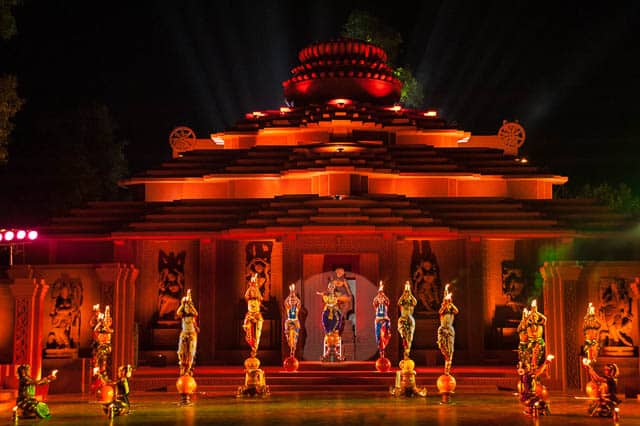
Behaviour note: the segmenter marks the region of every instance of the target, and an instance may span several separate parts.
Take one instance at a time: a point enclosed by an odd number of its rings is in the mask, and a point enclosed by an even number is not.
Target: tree
[[[398,67],[394,70],[394,74],[402,83],[400,102],[405,105],[412,108],[421,108],[424,104],[424,89],[423,84],[407,69],[402,67]]]
[[[17,27],[14,15],[13,14],[13,8],[18,5],[18,0],[0,0],[0,37],[4,40],[8,40],[12,38],[17,32]]]
[[[69,208],[78,206],[88,201],[118,199],[120,194],[117,182],[128,174],[124,150],[127,142],[118,137],[114,119],[106,106],[97,102],[65,110],[42,113],[33,119],[33,126],[21,132],[23,139],[11,152],[12,159],[6,172],[7,192],[11,189],[10,200],[15,209],[5,213],[13,217],[21,214],[30,215],[29,219],[38,220],[65,213]]]
[[[6,164],[8,160],[8,147],[10,140],[11,133],[14,129],[14,125],[12,121],[15,115],[21,108],[24,102],[17,94],[17,78],[13,75],[0,75],[0,164]],[[10,39],[16,34],[17,30],[15,18],[13,15],[13,8],[18,4],[18,0],[0,0],[0,38],[6,41]]]
[[[0,78],[0,164],[5,164],[8,160],[8,149],[11,133],[15,127],[12,121],[15,115],[21,108],[24,102],[17,94],[17,80],[15,76],[11,75],[2,75]]]
[[[577,198],[586,198],[595,199],[605,204],[610,208],[615,211],[636,216],[640,216],[640,197],[627,185],[621,182],[617,187],[605,182],[596,184],[585,184],[579,187],[562,186],[554,189],[554,198],[564,199]]]
[[[640,215],[640,197],[634,194],[630,187],[623,183],[615,187],[607,183],[602,183],[594,186],[587,184],[580,189],[578,195],[585,198],[595,198],[605,203],[612,209],[619,212],[636,215]]]
[[[387,26],[378,18],[363,11],[352,11],[343,27],[342,36],[355,39],[361,40],[378,45],[385,50],[390,64],[395,64],[399,52],[399,48],[402,42],[402,38],[400,33]]]
[[[395,66],[397,60],[402,42],[401,34],[385,24],[378,18],[363,11],[356,10],[351,12],[344,26],[341,36],[366,41],[379,46],[384,49],[388,57],[388,63],[394,70],[394,75],[402,82],[403,86],[401,94],[400,102],[409,107],[415,108],[419,108],[423,106],[424,98],[424,88],[421,82],[414,76],[409,67]]]

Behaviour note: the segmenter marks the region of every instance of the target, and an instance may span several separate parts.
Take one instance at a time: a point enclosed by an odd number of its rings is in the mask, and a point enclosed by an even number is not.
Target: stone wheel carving
[[[192,129],[182,126],[174,128],[170,134],[169,139],[170,146],[175,150],[180,152],[185,151],[192,149],[195,144],[196,136]]]
[[[526,136],[525,130],[522,125],[517,122],[509,122],[505,121],[501,127],[498,132],[498,136],[503,142],[507,147],[513,148],[517,148],[521,147],[525,140]]]

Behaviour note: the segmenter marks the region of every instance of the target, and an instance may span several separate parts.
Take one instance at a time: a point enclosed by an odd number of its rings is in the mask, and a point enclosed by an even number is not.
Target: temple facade
[[[616,359],[623,372],[623,386],[637,386],[639,329],[638,324],[640,261],[602,261],[594,254],[608,242],[623,237],[638,223],[591,200],[553,199],[554,188],[567,182],[567,177],[550,173],[519,155],[526,133],[518,122],[505,122],[494,135],[477,135],[451,125],[434,110],[410,110],[398,104],[401,88],[380,48],[361,41],[339,40],[313,44],[300,51],[299,62],[283,85],[288,104],[276,110],[250,112],[227,131],[202,138],[186,127],[175,128],[169,138],[173,159],[121,182],[137,195],[137,201],[90,203],[40,229],[41,238],[25,248],[27,263],[11,266],[8,280],[0,284],[1,312],[0,354],[5,377],[14,365],[29,361],[37,372],[43,366],[80,366],[92,354],[90,321],[93,305],[111,306],[114,321],[113,364],[175,365],[179,326],[175,311],[186,290],[190,288],[201,317],[197,364],[240,364],[249,352],[240,327],[247,307],[242,297],[254,273],[263,296],[263,329],[259,355],[265,364],[280,364],[290,351],[282,334],[283,303],[293,282],[302,302],[300,339],[296,356],[301,360],[319,360],[322,354],[321,293],[340,267],[345,271],[351,299],[346,310],[342,346],[345,359],[364,361],[376,357],[372,301],[381,280],[392,303],[390,314],[393,325],[397,320],[396,302],[407,279],[418,302],[412,354],[418,365],[441,365],[443,361],[437,347],[438,312],[445,284],[450,283],[459,311],[456,321],[456,365],[516,365],[517,328],[523,309],[535,299],[547,318],[547,350],[557,356],[552,368],[552,385],[564,389],[581,386],[580,349],[583,340],[582,319],[591,301],[601,319],[601,360]],[[386,352],[395,366],[401,355],[400,343],[395,332]]]

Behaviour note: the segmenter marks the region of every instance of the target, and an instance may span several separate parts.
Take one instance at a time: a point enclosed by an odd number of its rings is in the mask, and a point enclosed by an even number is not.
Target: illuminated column
[[[97,268],[96,272],[99,278],[101,287],[101,305],[112,305],[112,312],[114,333],[112,338],[113,346],[112,359],[114,372],[119,365],[134,364],[136,359],[134,340],[135,289],[135,284],[139,271],[134,265],[116,264],[104,264]]]
[[[565,391],[569,388],[568,366],[571,356],[566,352],[570,341],[575,340],[576,333],[567,333],[568,329],[574,330],[581,325],[577,323],[578,318],[572,318],[567,311],[567,304],[577,304],[575,295],[565,301],[565,294],[578,280],[583,268],[579,265],[553,262],[545,262],[540,269],[543,282],[544,313],[547,317],[549,325],[546,329],[545,336],[547,351],[555,356],[554,362],[550,365],[549,370],[551,377],[550,386]],[[578,363],[577,358],[574,363]]]
[[[27,265],[13,266],[9,272],[14,282],[9,286],[15,299],[13,365],[30,364],[33,377],[39,378],[41,374],[43,338],[42,327],[44,314],[43,309],[44,297],[49,287],[44,280],[35,278],[34,269]]]

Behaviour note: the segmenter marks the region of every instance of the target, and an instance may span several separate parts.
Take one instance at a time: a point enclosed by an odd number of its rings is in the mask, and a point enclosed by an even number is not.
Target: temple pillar
[[[30,364],[33,377],[40,378],[42,370],[42,360],[43,338],[42,329],[44,313],[43,308],[44,297],[49,287],[43,279],[36,277],[35,270],[29,264],[11,267],[10,273],[13,283],[9,286],[15,300],[14,322],[13,365]]]
[[[485,349],[489,346],[489,342],[486,337],[493,338],[495,333],[494,322],[497,305],[505,300],[502,290],[502,261],[513,259],[514,255],[514,241],[511,239],[494,239],[482,238],[481,243],[482,275],[483,289],[483,315],[485,343],[484,345]]]
[[[575,341],[576,330],[581,324],[577,324],[577,314],[576,285],[583,269],[580,265],[574,264],[573,268],[565,265],[561,268],[554,262],[546,262],[540,267],[540,272],[543,279],[543,309],[548,321],[545,332],[546,353],[556,356],[549,368],[551,379],[548,383],[550,388],[565,391],[569,388],[574,386],[572,377],[576,375],[575,369],[579,367],[579,360],[574,359],[577,353],[576,349],[568,351],[568,343]]]
[[[485,334],[485,327],[477,319],[483,318],[485,308],[486,300],[477,296],[483,294],[482,264],[481,247],[480,238],[476,239],[467,239],[465,246],[465,268],[468,273],[463,279],[468,290],[466,293],[466,301],[469,311],[466,317],[468,318],[467,331],[467,345],[469,353],[468,358],[472,362],[478,364],[482,362]]]
[[[208,364],[214,361],[216,357],[216,342],[215,335],[217,325],[216,318],[216,310],[209,307],[216,307],[216,268],[217,264],[216,259],[217,253],[216,246],[216,242],[208,239],[200,241],[200,251],[199,272],[200,282],[197,289],[199,291],[194,296],[196,306],[200,306],[199,313],[199,319],[201,332],[198,338],[200,347],[204,349],[199,351],[199,359],[196,360],[196,365]]]
[[[135,284],[139,271],[134,265],[118,264],[106,264],[95,269],[100,282],[100,295],[101,306],[110,305],[112,309],[112,314],[114,325],[114,334],[112,338],[113,347],[112,352],[112,363],[114,371],[118,366],[128,364],[135,365],[137,356],[136,351],[135,310]]]

